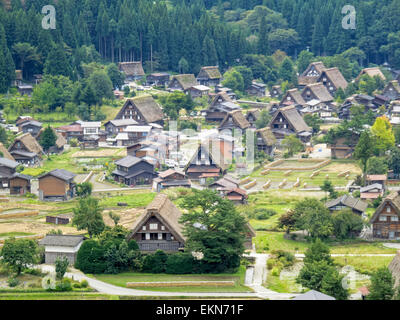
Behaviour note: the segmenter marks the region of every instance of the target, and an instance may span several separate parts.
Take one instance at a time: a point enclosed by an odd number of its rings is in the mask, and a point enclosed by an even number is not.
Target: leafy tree
[[[3,26],[0,22],[0,93],[5,93],[10,85],[12,81],[15,77],[15,65],[11,55],[11,53],[7,45],[6,34]]]
[[[195,261],[192,255],[188,253],[176,253],[174,254],[168,255],[166,262],[165,272],[168,274],[187,274],[194,273],[195,269]]]
[[[122,88],[125,78],[125,74],[119,71],[119,70],[116,64],[112,63],[113,64],[109,64],[106,68],[106,72],[108,76],[112,83],[113,88]]]
[[[389,160],[389,168],[394,171],[392,172],[395,174],[400,174],[400,150],[397,148],[393,148],[391,151],[390,157]],[[0,140],[1,142],[1,137]]]
[[[114,274],[119,273],[128,269],[132,265],[132,261],[137,257],[137,252],[130,250],[126,241],[122,241],[118,247],[114,244],[110,246],[108,250],[105,252],[104,257],[106,262],[106,266],[105,273]]]
[[[256,121],[255,124],[257,129],[259,129],[267,127],[270,122],[272,117],[271,117],[270,113],[266,110],[262,110],[259,117]]]
[[[45,128],[40,137],[40,144],[43,148],[46,152],[47,151],[56,144],[57,137],[53,129],[52,129],[49,124],[47,128]]]
[[[223,272],[230,270],[237,269],[240,264],[240,258],[244,251],[244,243],[246,228],[246,220],[237,211],[231,201],[222,198],[213,190],[206,189],[200,191],[194,190],[193,194],[187,195],[183,200],[182,207],[188,211],[183,214],[180,221],[184,226],[184,233],[187,238],[185,251],[190,252],[201,252],[204,256],[201,263],[204,272]]]
[[[0,143],[1,143],[6,146],[8,146],[8,137],[7,132],[4,127],[0,126]]]
[[[157,273],[161,273],[165,272],[166,263],[168,258],[165,252],[161,250],[157,250],[154,254],[149,254],[144,257],[143,264],[142,268],[143,272]]]
[[[65,53],[64,48],[61,47],[61,45],[53,45],[48,55],[44,65],[44,71],[46,74],[57,75],[62,75],[68,77],[72,76],[71,66]]]
[[[234,69],[231,69],[226,72],[225,73],[223,77],[224,79],[222,83],[225,86],[235,91],[242,92],[244,91],[244,81],[243,77],[240,72]]]
[[[372,156],[374,152],[375,142],[374,140],[368,131],[363,131],[365,132],[362,132],[359,140],[355,149],[354,156],[355,159],[359,159],[361,161],[362,165],[363,172],[367,172],[367,163],[368,159]]]
[[[296,228],[308,231],[311,238],[326,238],[333,234],[333,225],[331,215],[328,209],[321,202],[316,199],[311,198],[300,201],[295,205],[294,210],[297,217]]]
[[[181,92],[176,91],[168,95],[160,97],[160,101],[163,108],[164,113],[168,115],[172,119],[178,119],[180,109],[183,109],[189,112],[194,109],[194,102],[190,96],[185,94]]]
[[[349,295],[349,294],[348,290],[344,288],[342,283],[343,281],[344,275],[340,275],[337,269],[331,266],[323,277],[321,283],[321,292],[334,297],[338,300],[347,300]]]
[[[351,238],[359,234],[362,230],[364,226],[364,222],[361,216],[354,213],[349,209],[337,212],[332,215],[334,234],[337,239],[346,239]]]
[[[297,221],[298,216],[294,210],[288,210],[287,212],[279,217],[279,221],[278,226],[280,228],[284,228],[288,234],[289,234],[292,229],[296,229],[295,228]]]
[[[102,245],[96,240],[85,240],[78,251],[76,260],[75,267],[85,273],[95,274],[99,274],[104,273],[106,267],[106,262],[104,257],[105,253],[108,248]]]
[[[181,74],[184,74],[188,72],[189,70],[189,64],[187,60],[183,57],[179,60],[178,65],[178,69]]]
[[[115,226],[117,226],[119,221],[120,221],[121,218],[120,215],[119,215],[115,213],[110,211],[109,213],[109,217],[113,220]]]
[[[367,297],[368,300],[391,300],[395,294],[394,287],[394,280],[390,271],[387,267],[382,267],[373,273],[371,277],[371,283],[369,287],[369,294]]]
[[[382,154],[391,148],[395,145],[395,138],[392,130],[392,126],[388,118],[384,116],[377,118],[374,124],[371,128],[371,131],[377,139],[376,140],[376,146],[380,153],[381,154]]]
[[[294,73],[293,63],[290,58],[286,57],[282,63],[279,69],[279,75],[282,80],[285,81],[293,82],[294,74]]]
[[[100,104],[102,99],[104,98],[108,98],[109,99],[113,98],[113,85],[111,81],[106,72],[102,71],[95,71],[90,75],[89,80],[89,84],[93,91],[95,98],[96,103]],[[85,102],[89,105],[91,104],[86,101]]]
[[[36,50],[36,48],[29,43],[25,42],[21,42],[23,43],[17,43],[13,45],[13,50],[15,54],[18,57],[20,64],[21,71],[24,72],[24,67],[27,62],[32,62],[30,61],[39,62],[40,58]]]
[[[320,117],[316,114],[310,115],[312,114],[305,114],[303,118],[307,125],[311,127],[314,133],[316,133],[320,131],[320,126],[323,122],[323,120],[319,118]]]
[[[76,195],[83,198],[88,197],[90,196],[92,192],[93,186],[90,182],[84,182],[76,185]]]
[[[234,68],[237,71],[242,75],[244,83],[244,89],[247,89],[251,86],[253,78],[254,78],[253,73],[251,69],[244,66],[238,66]]]
[[[329,193],[329,198],[332,199],[336,198],[337,197],[337,193],[334,188],[331,181],[329,180],[324,180],[324,182],[322,186],[320,186],[321,190],[327,193]]]
[[[38,248],[36,242],[30,239],[18,239],[13,238],[5,240],[5,241],[1,251],[2,261],[12,268],[18,275],[26,268],[30,265],[34,264],[38,262],[38,256],[37,252]]]
[[[73,208],[74,215],[73,219],[72,224],[76,226],[78,230],[87,229],[90,239],[94,235],[98,235],[103,231],[105,226],[101,212],[102,212],[102,208],[99,205],[99,200],[95,198],[89,197],[84,198],[80,198],[76,208]]]
[[[286,136],[282,141],[282,145],[287,151],[287,152],[290,156],[303,150],[303,147],[304,149],[302,142],[295,136],[297,135],[288,135],[290,136]]]
[[[366,173],[369,174],[387,174],[388,170],[388,167],[387,162],[385,158],[377,157],[370,157],[367,162],[367,166]]]
[[[306,50],[302,50],[304,51],[301,51],[298,57],[297,62],[298,71],[300,74],[304,72],[307,68],[309,64],[313,61],[314,57],[314,55],[313,53]]]
[[[55,267],[56,275],[57,279],[61,280],[66,272],[69,265],[69,263],[68,259],[64,256],[63,258],[57,257],[55,261]]]

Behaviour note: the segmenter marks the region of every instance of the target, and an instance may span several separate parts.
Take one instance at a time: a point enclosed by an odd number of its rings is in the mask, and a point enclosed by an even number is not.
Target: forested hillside
[[[387,62],[400,69],[400,0],[351,1],[356,9],[356,30],[343,30],[341,22],[344,16],[340,11],[347,2],[343,0],[239,0],[228,1],[204,0],[39,0],[11,0],[0,12],[0,91],[5,93],[14,75],[14,68],[23,70],[24,78],[30,79],[35,74],[65,75],[75,81],[83,76],[82,62],[103,61],[110,62],[142,60],[146,71],[157,70],[168,70],[178,72],[197,72],[202,65],[219,65],[222,70],[242,62],[245,54],[271,55],[278,49],[284,51],[295,59],[302,50],[308,49],[317,56],[330,56],[347,51],[347,57],[362,66]],[[56,30],[44,30],[41,25],[43,5],[54,4],[57,15]],[[264,79],[269,83],[275,79]]]

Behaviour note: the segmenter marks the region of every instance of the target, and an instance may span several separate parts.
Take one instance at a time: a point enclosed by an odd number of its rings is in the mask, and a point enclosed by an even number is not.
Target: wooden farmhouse
[[[215,94],[224,93],[228,95],[230,99],[235,100],[237,99],[237,97],[234,91],[230,88],[224,87],[220,84],[215,87]]]
[[[66,257],[68,260],[70,265],[72,266],[75,264],[78,251],[86,237],[79,235],[46,235],[46,237],[39,241],[39,245],[45,247],[45,264],[55,264],[56,259]]]
[[[387,196],[376,210],[373,216],[370,221],[372,227],[373,233],[373,237],[376,238],[394,240],[400,240],[400,224],[399,220],[400,214],[400,191],[394,191]]]
[[[161,193],[156,195],[155,199],[147,206],[144,212],[136,221],[132,227],[127,239],[136,241],[141,251],[148,252],[153,252],[157,250],[162,250],[168,252],[172,252],[183,251],[186,238],[183,234],[183,229],[179,221],[182,214],[180,210],[169,200],[167,195]]]
[[[305,86],[301,94],[303,98],[306,102],[313,100],[317,100],[324,103],[328,103],[333,102],[334,99],[325,86],[321,83],[316,83]]]
[[[378,183],[374,183],[361,188],[360,189],[360,199],[365,200],[373,200],[383,196],[384,192],[384,189],[382,184]]]
[[[180,74],[178,75],[174,75],[171,80],[169,84],[168,89],[171,91],[181,91],[186,93],[191,87],[198,85],[198,83],[194,75],[192,74]]]
[[[163,120],[164,116],[162,110],[151,95],[145,95],[132,98],[127,100],[115,118],[115,120],[126,119],[131,119],[135,120],[138,124],[142,125],[146,125],[152,123],[156,123],[163,126]]]
[[[80,142],[83,138],[83,129],[81,125],[79,124],[71,124],[69,125],[63,126],[56,128],[56,131],[60,133],[67,141],[68,142],[70,142],[71,139],[76,139]]]
[[[13,143],[9,148],[9,152],[18,163],[28,166],[35,166],[40,164],[41,159],[43,152],[42,148],[34,137],[30,133],[26,133],[22,135],[17,137],[16,137]]]
[[[236,204],[244,204],[247,202],[248,196],[245,190],[240,188],[236,188],[234,189],[228,190],[225,195],[225,198],[231,201]]]
[[[386,78],[382,72],[379,67],[373,67],[371,68],[366,68],[361,71],[355,80],[355,82],[358,82],[363,75],[367,75],[372,78],[376,76],[378,76],[383,80],[384,80],[385,82]]]
[[[77,175],[64,169],[56,169],[42,175],[38,178],[39,182],[39,196],[40,200],[69,200],[75,196],[75,186],[74,177]]]
[[[146,77],[146,84],[152,86],[160,86],[164,87],[168,86],[170,79],[170,75],[167,73],[152,73]]]
[[[270,123],[270,126],[274,135],[277,140],[281,140],[288,136],[293,134],[297,136],[304,142],[308,141],[311,137],[312,133],[312,129],[307,125],[297,110],[294,106],[287,106],[289,107],[284,107],[278,110],[273,117]]]
[[[375,184],[377,183],[382,185],[385,191],[386,188],[387,176],[386,174],[371,174],[366,176],[366,184],[369,185]]]
[[[285,93],[280,102],[280,105],[285,106],[291,106],[293,105],[297,107],[298,106],[302,107],[305,103],[306,102],[302,96],[300,91],[297,89],[293,89],[289,90]]]
[[[364,215],[366,210],[369,204],[359,199],[353,197],[349,195],[344,195],[340,197],[339,198],[328,201],[325,205],[332,213],[336,211],[340,211],[346,209],[350,209],[354,213],[360,215]]]
[[[306,103],[304,108],[300,110],[302,116],[309,114],[314,115],[314,114],[318,115],[319,118],[324,119],[332,117],[332,113],[336,110],[335,109],[331,103],[325,103],[315,99],[307,102]]]
[[[315,83],[316,83],[318,79],[326,68],[322,62],[312,62],[314,63],[310,63],[310,64],[306,69],[298,78],[298,83],[300,88],[301,88],[310,84]]]
[[[191,181],[186,177],[185,173],[176,171],[177,170],[171,169],[167,170],[159,173],[157,179],[156,177],[153,181],[153,187],[152,189],[157,192],[159,192],[162,190],[172,187],[186,187],[190,188],[191,186]]]
[[[219,84],[222,78],[222,76],[217,66],[204,66],[206,67],[202,67],[198,75],[197,76],[197,82],[201,85],[207,86],[210,87],[214,87]]]
[[[134,61],[132,62],[120,62],[118,65],[120,71],[124,73],[127,81],[134,81],[142,79],[145,74],[145,73],[143,69],[142,62],[138,61]]]
[[[249,123],[252,128],[255,128],[256,126],[255,124],[256,122],[259,118],[261,114],[261,113],[260,109],[252,109],[248,110],[245,117],[246,119]]]
[[[31,181],[33,177],[19,173],[14,173],[12,177],[9,180],[10,195],[23,195],[31,192]]]
[[[211,189],[213,189],[219,191],[227,191],[239,188],[239,181],[233,178],[228,175],[227,175],[222,178],[215,181],[211,184],[210,184],[208,188]]]
[[[8,158],[1,157],[0,160],[0,189],[10,188],[9,187],[9,181],[11,177],[15,174],[17,166],[19,165],[19,163],[15,161],[7,159]]]
[[[249,88],[248,87],[247,92],[250,96],[251,95],[259,97],[265,97],[266,95],[266,90],[267,86],[264,84],[259,82],[253,81]]]
[[[108,136],[114,136],[120,132],[124,132],[127,127],[129,126],[133,126],[138,124],[138,122],[133,119],[118,119],[116,120],[111,120],[105,123],[104,125],[106,132]]]
[[[329,144],[328,146],[331,150],[331,158],[334,159],[346,159],[351,158],[353,154],[356,146],[359,139],[359,134],[353,132],[350,138],[345,137],[341,137],[337,139],[336,140],[333,144]]]
[[[201,85],[195,85],[188,89],[187,93],[188,92],[192,99],[204,97],[202,96],[208,96],[209,93],[211,89],[207,86]]]
[[[187,177],[194,180],[200,180],[203,184],[207,178],[216,178],[220,176],[225,174],[228,168],[229,164],[229,160],[224,158],[223,150],[221,150],[221,146],[216,143],[210,143],[208,144],[204,143],[199,145],[196,151],[191,159],[185,168],[185,172]]]
[[[338,68],[331,68],[329,69],[324,69],[321,74],[317,81],[318,82],[323,84],[332,96],[335,96],[336,92],[340,88],[344,90],[348,87],[348,83]]]
[[[153,179],[156,176],[154,172],[154,166],[144,159],[132,156],[128,156],[115,162],[117,167],[112,174],[116,182],[122,183],[126,185],[132,186],[141,185],[152,185]]]
[[[255,131],[255,140],[256,138],[255,146],[259,152],[263,152],[268,155],[272,156],[274,153],[275,148],[277,143],[277,141],[273,132],[271,128],[270,127],[266,127],[266,128],[259,129]]]
[[[382,95],[390,99],[391,100],[395,100],[400,99],[400,85],[398,81],[396,80],[392,80],[394,81],[389,82],[384,89]]]
[[[34,120],[32,120],[24,122],[19,126],[19,130],[23,132],[24,133],[29,133],[33,136],[36,137],[41,129],[42,129],[42,123],[39,122]]]
[[[217,94],[212,101],[207,110],[205,110],[205,115],[206,121],[213,121],[220,122],[225,119],[226,115],[232,111],[241,110],[241,108],[238,104],[234,103],[230,97],[224,92]]]
[[[251,127],[250,123],[246,120],[246,119],[241,110],[234,110],[236,111],[229,112],[219,126],[218,129],[219,132],[222,132],[227,134],[233,136],[235,131],[241,134],[244,134],[245,130]]]

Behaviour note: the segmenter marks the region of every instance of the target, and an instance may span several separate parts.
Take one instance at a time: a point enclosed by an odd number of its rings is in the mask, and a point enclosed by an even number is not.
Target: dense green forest
[[[307,49],[316,56],[334,56],[346,52],[345,57],[348,61],[335,61],[347,79],[356,72],[355,68],[343,68],[344,64],[357,63],[358,67],[388,62],[400,70],[400,0],[351,1],[356,10],[356,30],[346,30],[342,28],[342,7],[347,4],[345,0],[235,0],[231,1],[201,0],[31,0],[7,0],[7,5],[0,12],[0,92],[6,91],[14,75],[14,69],[22,69],[25,79],[32,78],[33,74],[63,75],[75,81],[84,76],[82,63],[142,60],[146,71],[198,72],[202,65],[219,65],[222,70],[235,65],[244,65],[253,69],[253,74],[258,72],[253,63],[262,65],[259,78],[270,84],[278,79],[277,72],[268,57],[278,50],[283,51],[293,59],[297,59],[301,52]],[[41,12],[42,6],[52,4],[56,7],[56,30],[44,30],[41,23],[44,16]],[[258,64],[257,59],[264,61]],[[261,55],[256,59],[255,54]]]

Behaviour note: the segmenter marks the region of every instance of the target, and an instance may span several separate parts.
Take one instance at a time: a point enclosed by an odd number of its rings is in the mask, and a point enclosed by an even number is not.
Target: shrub
[[[29,192],[25,194],[25,197],[31,199],[36,199],[37,197],[35,194],[31,193],[29,193]]]
[[[74,288],[78,289],[81,288],[81,284],[79,283],[74,283],[73,285],[73,289]]]
[[[271,272],[272,276],[279,276],[281,271],[282,270],[278,267],[274,267]]]
[[[145,256],[143,263],[142,269],[144,272],[155,273],[161,273],[165,272],[165,265],[168,257],[167,257],[166,253],[160,250],[157,250],[154,254],[150,254]]]
[[[73,139],[70,139],[69,143],[71,147],[77,147],[78,145],[78,140],[75,138],[71,138]]]
[[[88,281],[87,280],[83,280],[80,282],[80,286],[83,288],[87,288],[88,286]]]
[[[65,257],[62,258],[62,259],[59,257],[57,257],[55,263],[55,267],[56,275],[57,279],[61,279],[63,278],[65,273],[67,270],[69,264],[69,260]]]
[[[28,274],[36,276],[41,276],[42,274],[40,270],[38,269],[27,269],[22,273],[27,274]]]
[[[62,292],[67,291],[72,291],[72,284],[70,279],[63,279],[63,280],[57,283],[56,286],[55,290],[58,291]]]
[[[272,216],[277,214],[277,212],[273,210],[269,209],[261,208],[255,210],[255,216],[257,220],[265,220],[271,217]]]
[[[11,287],[16,287],[20,282],[17,278],[13,277],[11,279],[10,277],[7,281],[7,282],[10,288]]]
[[[78,252],[75,267],[85,273],[99,274],[104,273],[106,266],[104,256],[105,252],[108,248],[108,247],[100,245],[97,241],[93,240],[87,240],[83,242],[83,243]]]
[[[176,253],[168,256],[166,263],[165,272],[168,274],[188,274],[193,273],[194,259],[192,255],[188,253]]]

